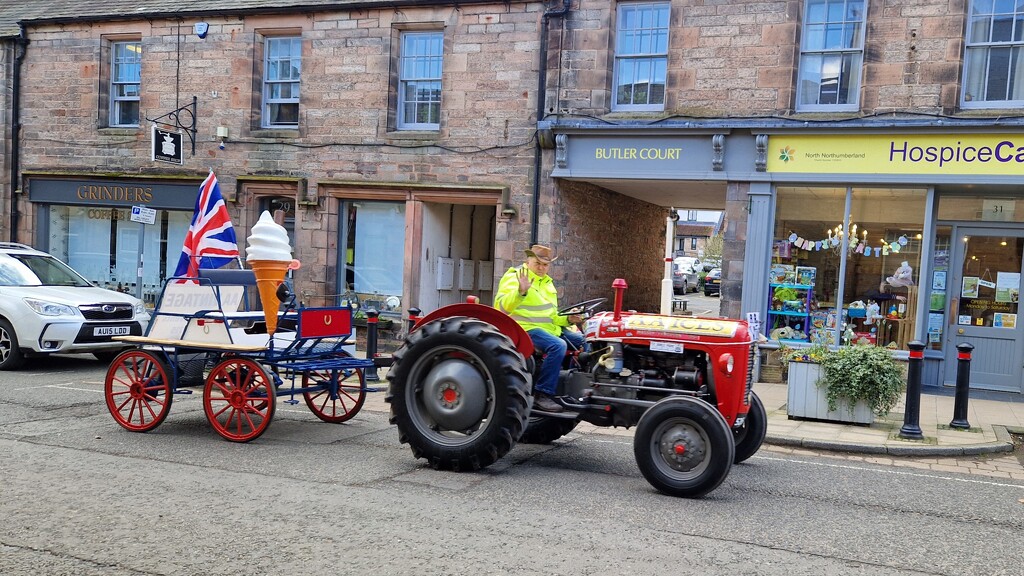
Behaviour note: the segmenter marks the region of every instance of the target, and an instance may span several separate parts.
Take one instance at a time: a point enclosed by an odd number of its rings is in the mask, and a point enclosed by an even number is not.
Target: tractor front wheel
[[[745,421],[742,427],[733,431],[735,443],[735,454],[734,463],[738,464],[748,459],[759,450],[766,436],[767,428],[767,415],[763,404],[755,393],[751,391],[751,404]]]
[[[672,396],[658,402],[644,413],[637,426],[634,439],[634,454],[641,472],[651,485],[663,493],[674,496],[693,498],[701,497],[718,487],[728,475],[736,454],[731,430],[719,412],[707,403],[695,398]]]
[[[511,340],[490,324],[473,318],[459,316],[438,319],[422,326],[408,336],[403,346],[393,356],[394,362],[387,376],[390,383],[386,400],[391,406],[391,422],[398,427],[400,442],[409,444],[415,457],[426,459],[432,468],[446,470],[478,470],[492,464],[510,451],[523,433],[529,411],[529,394],[531,379],[525,368],[525,361]]]

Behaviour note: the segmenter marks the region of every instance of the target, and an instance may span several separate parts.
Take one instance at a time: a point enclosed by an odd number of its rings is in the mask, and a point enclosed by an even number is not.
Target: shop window
[[[400,43],[401,47],[399,70],[398,109],[398,130],[439,130],[441,102],[443,51],[443,33],[434,31],[426,32],[402,32]]]
[[[362,310],[373,308],[383,313],[401,313],[401,301],[405,260],[405,204],[400,202],[348,201],[343,204],[344,224],[341,231],[345,250],[341,256],[344,260],[344,266],[339,266],[340,273],[344,275],[339,282],[344,288],[341,300],[356,305]]]
[[[1018,107],[1024,105],[1024,4],[1005,0],[971,0],[964,61],[964,81],[962,105],[966,108]]]
[[[97,208],[55,205],[49,207],[49,234],[47,250],[54,256],[64,261],[86,278],[98,286],[141,296],[149,304],[155,303],[165,280],[173,275],[191,219],[191,212],[160,210],[155,224],[149,225],[130,221],[131,208]],[[142,285],[139,289],[137,272],[140,260],[143,268]]]
[[[797,95],[798,111],[830,111],[857,110],[863,57],[866,3],[862,0],[806,0],[805,5]]]
[[[931,296],[927,290],[919,294],[923,221],[926,191],[919,189],[865,189],[781,187],[777,191],[777,213],[768,290],[769,309],[766,314],[769,338],[780,342],[842,344],[867,343],[903,350],[915,336],[917,298]],[[848,191],[851,209],[848,216],[845,210]]]
[[[108,125],[112,127],[138,127],[140,122],[140,101],[141,61],[142,49],[140,41],[120,41],[111,43],[110,52],[111,57],[108,92],[109,110]]]
[[[615,52],[614,110],[647,111],[664,111],[667,71],[670,4],[666,2],[651,3],[647,2],[621,3],[617,10],[617,22]]]
[[[262,118],[262,128],[277,128],[294,129],[298,127],[301,67],[302,59],[302,46],[300,37],[269,37],[264,39],[263,52]]]

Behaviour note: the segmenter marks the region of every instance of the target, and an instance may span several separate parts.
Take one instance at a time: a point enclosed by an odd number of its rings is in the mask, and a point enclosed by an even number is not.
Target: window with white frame
[[[441,82],[443,57],[443,33],[438,31],[429,32],[405,32],[401,34],[400,54],[397,126],[399,130],[440,130],[440,120]]]
[[[142,49],[140,41],[111,42],[111,68],[109,93],[110,97],[109,126],[138,126],[140,119],[140,94],[141,60]]]
[[[797,99],[799,111],[834,111],[857,110],[859,105],[859,94],[863,60],[866,4],[863,0],[807,0],[805,5]]]
[[[651,111],[660,111],[664,109],[667,71],[670,4],[666,2],[623,3],[618,6],[615,51],[614,110]]]
[[[1024,2],[1013,0],[973,0],[970,4],[969,19],[966,36],[964,83],[962,101],[964,108],[1018,107],[1024,104]]]
[[[264,53],[263,128],[297,128],[299,108],[301,65],[301,37],[272,37],[265,40]]]

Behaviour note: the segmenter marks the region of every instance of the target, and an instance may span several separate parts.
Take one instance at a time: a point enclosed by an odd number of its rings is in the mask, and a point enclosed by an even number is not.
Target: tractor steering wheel
[[[576,315],[589,316],[594,312],[597,307],[607,301],[607,298],[596,298],[567,306],[558,310],[558,314],[564,316]]]

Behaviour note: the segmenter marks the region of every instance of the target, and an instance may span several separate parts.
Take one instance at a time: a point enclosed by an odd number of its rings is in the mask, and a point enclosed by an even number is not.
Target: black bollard
[[[904,423],[899,432],[899,436],[906,439],[921,440],[924,436],[919,424],[920,416],[921,383],[924,343],[915,340],[908,343],[909,353],[908,374]]]
[[[974,346],[969,343],[961,343],[956,346],[958,353],[958,359],[956,385],[953,419],[949,424],[950,428],[969,429],[970,425],[967,418],[971,356]]]
[[[410,333],[414,330],[416,323],[420,320],[419,316],[422,311],[418,308],[409,308],[408,325],[408,333]]]
[[[366,358],[374,361],[377,355],[378,325],[378,320],[379,312],[371,308],[366,311],[367,321],[367,333]],[[375,366],[368,368],[364,368],[364,376],[367,381],[378,381],[379,377]]]

